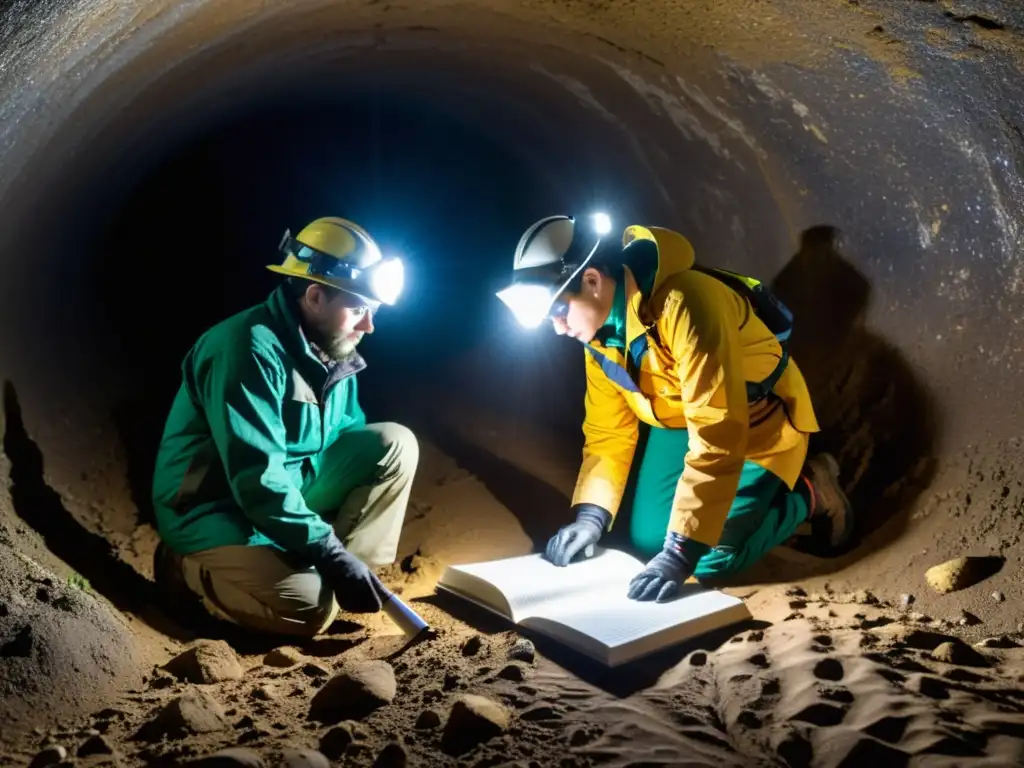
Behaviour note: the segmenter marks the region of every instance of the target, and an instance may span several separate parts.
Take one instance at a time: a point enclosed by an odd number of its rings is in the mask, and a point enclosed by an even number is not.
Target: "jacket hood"
[[[632,224],[623,231],[623,261],[637,277],[638,285],[642,285],[638,275],[643,274],[645,265],[649,265],[652,259],[656,264],[656,271],[650,293],[656,292],[670,276],[691,269],[696,261],[693,247],[685,237],[674,231],[658,227],[645,227]]]

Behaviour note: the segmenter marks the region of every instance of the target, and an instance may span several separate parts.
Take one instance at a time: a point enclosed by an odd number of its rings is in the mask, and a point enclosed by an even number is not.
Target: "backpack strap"
[[[693,265],[692,269],[717,279],[748,300],[755,314],[775,336],[781,347],[780,360],[770,375],[760,382],[746,382],[748,404],[754,404],[770,396],[786,368],[790,358],[788,344],[793,326],[793,314],[774,293],[758,280],[729,271]]]

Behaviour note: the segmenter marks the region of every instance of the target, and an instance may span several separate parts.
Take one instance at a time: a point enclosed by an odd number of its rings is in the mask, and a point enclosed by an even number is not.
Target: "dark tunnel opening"
[[[294,233],[318,216],[339,212],[373,232],[386,253],[401,255],[407,266],[407,287],[399,303],[378,313],[375,332],[360,347],[371,366],[360,376],[361,395],[370,419],[385,420],[397,411],[431,411],[431,396],[440,392],[449,401],[493,403],[481,389],[497,385],[494,379],[476,383],[457,367],[458,360],[480,346],[491,346],[499,356],[523,339],[497,310],[494,294],[507,272],[518,227],[540,215],[553,196],[526,164],[454,115],[438,111],[430,102],[388,92],[306,101],[294,95],[235,117],[168,154],[124,199],[124,207],[110,212],[107,219],[88,222],[96,232],[83,232],[82,252],[94,267],[88,292],[100,299],[103,347],[112,367],[131,359],[133,383],[126,398],[116,405],[118,427],[131,455],[134,494],[140,510],[146,510],[150,468],[167,408],[179,384],[181,359],[202,332],[227,316],[263,300],[281,280],[263,267],[281,260],[276,248],[286,226]],[[552,386],[550,399],[523,401],[523,408],[565,424],[578,419],[578,399]],[[140,287],[127,290],[122,280],[127,276]]]
[[[13,518],[48,538],[67,536],[50,550],[105,588],[116,590],[118,567],[152,523],[149,494],[155,450],[188,348],[212,323],[264,299],[278,281],[268,270],[283,232],[326,214],[352,218],[408,263],[406,291],[399,305],[382,311],[362,350],[370,363],[359,384],[369,418],[403,421],[477,479],[515,516],[533,546],[564,520],[579,460],[583,406],[582,351],[571,341],[519,330],[494,295],[508,275],[516,239],[529,224],[548,213],[607,211],[616,222],[667,225],[691,238],[701,262],[752,274],[770,282],[797,315],[792,350],[808,382],[823,429],[811,446],[836,454],[858,513],[858,547],[842,558],[794,556],[750,572],[750,583],[814,577],[863,580],[865,573],[901,572],[975,546],[1013,557],[1024,478],[1019,434],[1024,278],[1024,95],[1020,92],[1022,12],[1011,3],[904,4],[771,2],[771,14],[748,3],[670,4],[663,18],[631,3],[465,3],[432,11],[371,2],[259,10],[249,3],[193,4],[103,26],[96,1],[39,4],[32,14],[0,2],[5,58],[0,134],[0,259],[0,374],[16,430],[8,440]],[[95,558],[65,557],[80,529],[42,521],[33,500],[88,530]],[[59,42],[61,7],[83,26]],[[115,605],[139,600],[135,582]]]

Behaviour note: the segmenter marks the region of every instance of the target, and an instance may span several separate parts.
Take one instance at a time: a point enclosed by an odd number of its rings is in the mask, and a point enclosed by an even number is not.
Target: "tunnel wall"
[[[27,425],[44,449],[52,482],[74,503],[95,503],[97,473],[107,472],[103,494],[126,493],[114,465],[125,457],[105,414],[132,386],[130,359],[114,358],[91,340],[90,321],[89,264],[75,258],[77,233],[86,219],[113,204],[156,154],[240,104],[317,77],[349,87],[418,90],[516,150],[538,172],[537,214],[610,200],[621,217],[677,228],[691,238],[703,260],[770,278],[798,313],[795,353],[811,384],[826,431],[821,443],[838,451],[856,481],[871,480],[873,499],[897,493],[908,474],[918,486],[955,487],[968,469],[961,459],[970,445],[1017,479],[1023,474],[1010,454],[1021,422],[1022,213],[1024,209],[1024,89],[1020,89],[1022,11],[1014,2],[912,3],[890,11],[883,2],[580,3],[440,2],[423,11],[392,3],[293,3],[278,9],[258,2],[106,3],[70,1],[2,4],[0,187],[3,263],[0,374],[16,386]],[[501,406],[500,383],[516,375],[524,399],[561,387],[577,361],[560,355],[553,366],[529,366],[531,342],[511,343],[513,352],[496,362],[492,349],[512,332],[495,314],[495,337],[459,363],[481,375],[481,401]]]

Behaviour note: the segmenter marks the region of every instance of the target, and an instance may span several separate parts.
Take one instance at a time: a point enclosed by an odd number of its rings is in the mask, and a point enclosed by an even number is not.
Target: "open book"
[[[473,564],[447,566],[437,587],[485,608],[517,624],[557,640],[606,665],[615,666],[722,627],[752,618],[742,600],[696,584],[683,584],[678,598],[666,603],[640,602],[627,598],[628,584],[643,568],[644,563],[620,551],[600,548],[593,558],[558,568],[538,554]]]

